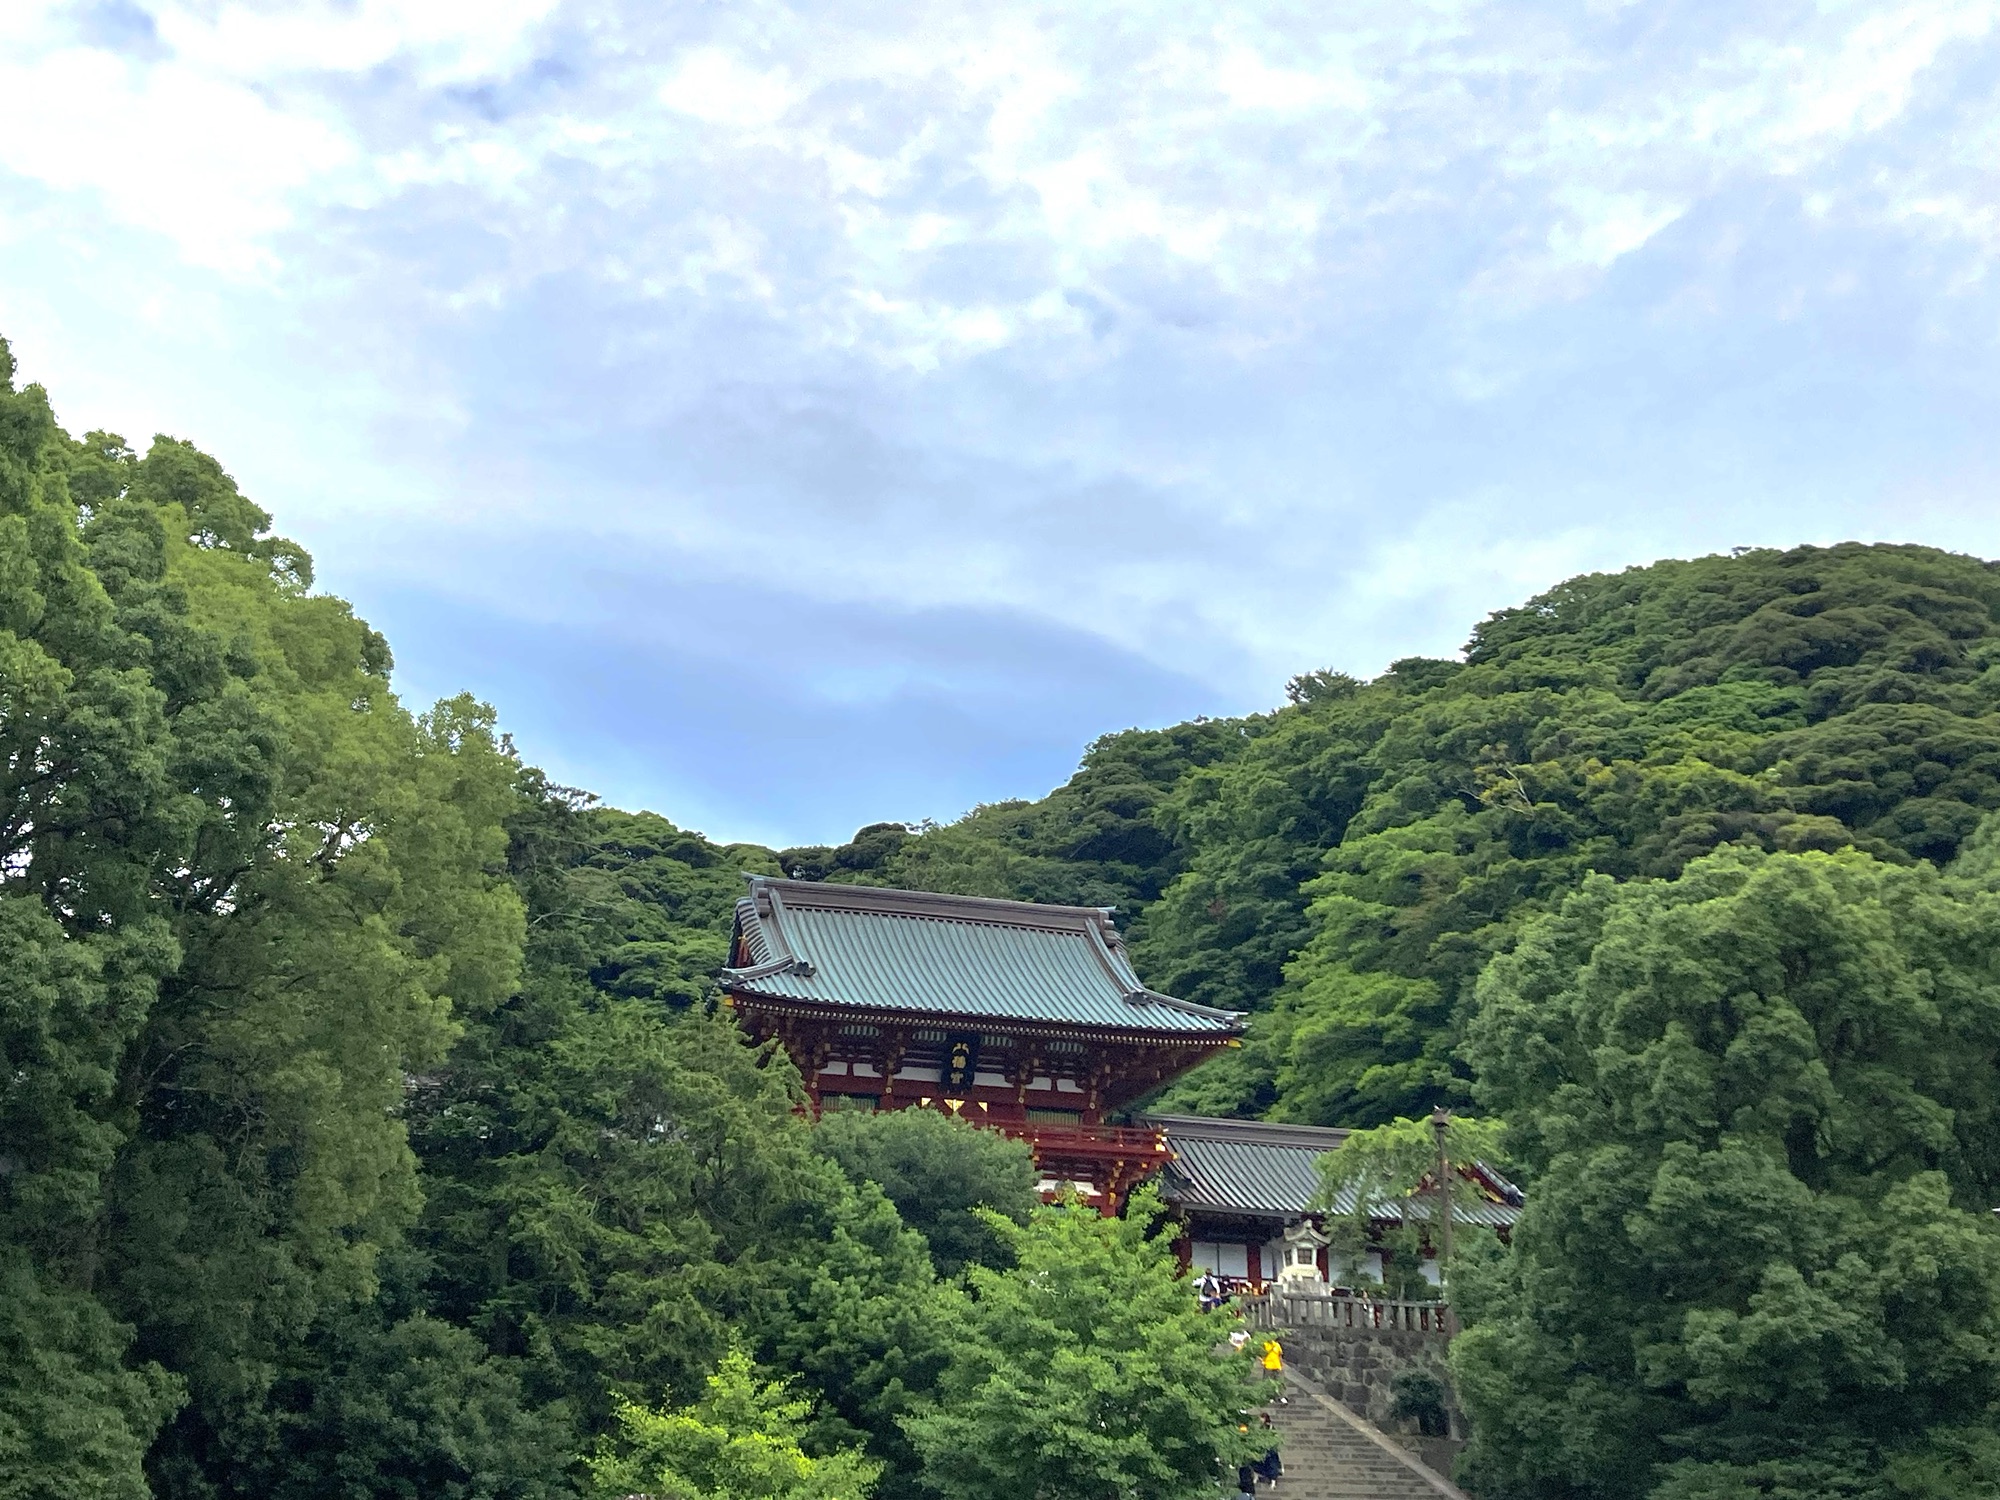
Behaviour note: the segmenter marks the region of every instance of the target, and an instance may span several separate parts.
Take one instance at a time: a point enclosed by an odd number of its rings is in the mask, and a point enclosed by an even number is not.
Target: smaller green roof
[[[1164,1185],[1169,1199],[1185,1207],[1263,1217],[1295,1218],[1305,1214],[1320,1185],[1317,1158],[1339,1146],[1349,1133],[1345,1130],[1153,1113],[1145,1121],[1164,1130],[1172,1157]]]
[[[1340,1145],[1350,1133],[1343,1129],[1168,1114],[1149,1114],[1144,1121],[1163,1130],[1171,1156],[1162,1181],[1166,1197],[1181,1207],[1256,1218],[1294,1219],[1306,1215],[1320,1186],[1317,1159]],[[1472,1164],[1479,1186],[1494,1200],[1457,1206],[1453,1221],[1498,1228],[1511,1225],[1520,1217],[1520,1191],[1482,1163]],[[1398,1205],[1397,1215],[1379,1215],[1386,1220],[1423,1221],[1431,1213],[1430,1200],[1421,1194]],[[1328,1211],[1337,1216],[1354,1212],[1354,1189],[1344,1189]]]
[[[748,895],[738,903],[733,951],[750,962],[722,971],[722,986],[735,995],[798,1004],[998,1022],[1034,1022],[1222,1041],[1242,1031],[1243,1016],[1152,992],[1135,975],[1108,908],[1062,906],[752,876]]]

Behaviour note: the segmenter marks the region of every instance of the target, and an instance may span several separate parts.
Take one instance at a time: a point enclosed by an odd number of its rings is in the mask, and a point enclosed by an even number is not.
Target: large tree
[[[1009,1262],[1008,1244],[977,1210],[990,1210],[1022,1224],[1037,1200],[1038,1175],[1026,1144],[934,1110],[909,1109],[885,1112],[833,1111],[821,1119],[814,1133],[815,1148],[838,1163],[853,1181],[876,1183],[895,1206],[904,1222],[924,1237],[938,1275],[950,1278],[974,1263],[998,1269]]]
[[[1011,1245],[1017,1263],[1006,1271],[972,1268],[967,1291],[952,1295],[950,1357],[933,1402],[905,1421],[929,1486],[949,1500],[1170,1500],[1213,1495],[1226,1470],[1255,1456],[1238,1429],[1239,1412],[1252,1401],[1243,1360],[1216,1353],[1227,1327],[1223,1314],[1202,1312],[1179,1273],[1167,1236],[1150,1232],[1160,1203],[1149,1189],[1135,1194],[1122,1220],[1080,1205],[1038,1208],[1024,1228],[994,1214],[988,1221]]]
[[[1471,1462],[1480,1493],[1496,1500],[1740,1500],[1752,1496],[1971,1495],[2000,1486],[2000,1241],[1989,1211],[2000,1195],[2000,904],[1977,848],[1957,877],[1854,853],[1790,855],[1728,849],[1692,863],[1677,880],[1618,884],[1596,876],[1486,972],[1470,1048],[1484,1099],[1508,1116],[1533,1182],[1510,1256],[1462,1272],[1456,1296],[1469,1327],[1452,1354],[1475,1433]]]
[[[0,907],[9,953],[0,1108],[20,1169],[0,1173],[13,1317],[52,1319],[33,1342],[48,1375],[69,1381],[77,1405],[66,1409],[29,1382],[0,1389],[0,1429],[27,1451],[97,1468],[92,1485],[14,1468],[22,1493],[136,1492],[131,1466],[179,1391],[187,1397],[169,1437],[149,1455],[154,1487],[168,1494],[204,1492],[314,1320],[371,1297],[379,1254],[415,1213],[418,1183],[400,1115],[407,1077],[442,1057],[459,1023],[504,998],[519,972],[522,907],[501,866],[516,769],[484,708],[459,700],[415,718],[389,692],[387,646],[337,599],[311,593],[311,562],[205,453],[163,436],[141,457],[112,434],[65,435],[38,387],[13,390],[11,357],[0,344]],[[123,1372],[102,1367],[130,1337],[134,1354]]]
[[[725,1353],[699,1401],[681,1409],[654,1410],[626,1401],[617,1406],[615,1432],[606,1436],[588,1463],[598,1500],[869,1500],[881,1466],[846,1448],[815,1456],[802,1446],[810,1404],[781,1383],[763,1379],[740,1348]]]

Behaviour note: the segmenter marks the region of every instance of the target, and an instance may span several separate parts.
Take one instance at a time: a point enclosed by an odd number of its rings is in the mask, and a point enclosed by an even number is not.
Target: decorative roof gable
[[[1242,1031],[1242,1015],[1182,1001],[1148,989],[1133,971],[1108,908],[1063,906],[751,876],[749,895],[738,903],[732,952],[738,966],[723,970],[722,987],[739,996],[875,1012],[903,1012],[1000,1022],[1051,1023],[1123,1032],[1166,1033],[1183,1040],[1224,1039]]]

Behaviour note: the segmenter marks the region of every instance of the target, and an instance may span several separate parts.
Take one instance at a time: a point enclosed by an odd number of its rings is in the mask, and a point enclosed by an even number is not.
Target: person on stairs
[[[1268,1411],[1260,1413],[1263,1432],[1266,1434],[1267,1452],[1252,1466],[1258,1478],[1269,1484],[1274,1490],[1282,1471],[1282,1463],[1276,1445],[1276,1434]]]
[[[1289,1404],[1289,1399],[1285,1392],[1283,1369],[1282,1346],[1274,1335],[1263,1341],[1261,1364],[1265,1379],[1274,1383],[1276,1400],[1281,1404]]]

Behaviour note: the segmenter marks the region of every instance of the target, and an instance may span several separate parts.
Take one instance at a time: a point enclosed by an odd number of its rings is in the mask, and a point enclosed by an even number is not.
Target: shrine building
[[[1186,1267],[1215,1274],[1227,1287],[1261,1288],[1285,1275],[1342,1288],[1379,1283],[1384,1273],[1383,1238],[1407,1222],[1425,1230],[1435,1204],[1427,1191],[1371,1215],[1368,1246],[1351,1262],[1331,1261],[1322,1230],[1326,1218],[1351,1215],[1355,1208],[1354,1188],[1345,1189],[1328,1210],[1313,1207],[1321,1185],[1319,1158],[1340,1146],[1350,1132],[1343,1129],[1152,1113],[1142,1122],[1161,1131],[1168,1147],[1159,1184],[1183,1229],[1176,1247]],[[1453,1169],[1472,1190],[1453,1206],[1452,1223],[1492,1229],[1505,1239],[1518,1219],[1524,1199],[1520,1190],[1483,1162],[1458,1162]],[[1425,1243],[1419,1273],[1434,1284],[1439,1280],[1433,1245]]]
[[[778,1040],[800,1070],[813,1110],[934,1108],[1025,1141],[1033,1151],[1045,1194],[1069,1187],[1108,1212],[1165,1163],[1169,1152],[1163,1127],[1108,1123],[1122,1110],[1220,1050],[1238,1044],[1245,1017],[1166,996],[1147,988],[1135,974],[1109,908],[1063,906],[753,876],[737,908],[728,964],[719,979],[727,1002],[753,1037]]]

